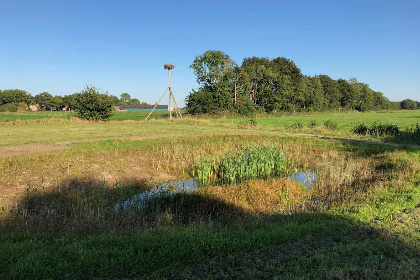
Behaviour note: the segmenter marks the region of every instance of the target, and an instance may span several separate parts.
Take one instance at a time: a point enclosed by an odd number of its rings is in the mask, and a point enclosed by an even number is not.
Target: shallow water
[[[173,195],[177,193],[186,193],[198,190],[199,187],[198,182],[195,178],[191,178],[184,181],[180,181],[170,182],[159,185],[152,189],[135,195],[121,203],[117,203],[115,206],[115,211],[120,211],[130,209],[136,209],[140,210],[144,209],[147,204],[151,199],[161,197],[167,197]],[[316,174],[312,173],[298,172],[290,175],[287,177],[298,182],[306,186],[308,189],[312,187],[314,182],[317,178]]]
[[[129,209],[138,209],[140,210],[144,208],[148,201],[154,198],[161,197],[165,197],[173,195],[177,193],[183,193],[190,192],[194,191],[198,189],[198,184],[196,179],[192,178],[184,181],[180,181],[170,182],[159,185],[152,189],[135,195],[121,203],[116,203],[115,210],[117,211]]]
[[[316,174],[312,173],[301,172],[297,172],[290,175],[287,177],[298,182],[306,186],[308,189],[312,187],[314,182],[315,181],[317,177]]]

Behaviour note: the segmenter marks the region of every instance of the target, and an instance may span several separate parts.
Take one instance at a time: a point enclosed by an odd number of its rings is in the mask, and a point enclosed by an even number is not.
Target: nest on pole
[[[174,69],[175,66],[172,64],[164,64],[164,69],[168,69],[169,70]]]

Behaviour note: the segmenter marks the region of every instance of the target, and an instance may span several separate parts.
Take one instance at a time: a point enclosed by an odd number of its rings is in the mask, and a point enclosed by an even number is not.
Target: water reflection
[[[119,211],[129,209],[136,209],[140,210],[144,209],[148,202],[154,198],[163,197],[167,197],[173,195],[177,193],[185,193],[194,191],[199,189],[198,181],[194,178],[191,178],[184,181],[169,182],[159,185],[154,188],[150,190],[139,193],[121,203],[117,203],[114,210]],[[308,189],[312,187],[314,182],[317,178],[316,174],[312,173],[301,172],[297,172],[292,174],[287,177],[300,183],[306,186]]]
[[[306,186],[308,189],[312,187],[314,182],[315,181],[317,177],[316,174],[312,173],[300,172],[296,173],[293,173],[287,177],[298,182]]]
[[[177,193],[188,192],[194,191],[198,189],[198,181],[194,178],[190,178],[190,179],[183,181],[168,182],[157,186],[150,190],[137,194],[132,197],[121,203],[116,203],[115,210],[117,211],[129,209],[143,209],[145,206],[151,199],[159,197],[165,197],[173,195]]]

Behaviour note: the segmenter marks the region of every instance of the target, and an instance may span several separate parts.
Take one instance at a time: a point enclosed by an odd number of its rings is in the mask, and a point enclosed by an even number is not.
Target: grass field
[[[383,121],[407,127],[419,122],[420,111],[395,111],[391,112],[346,113],[267,117],[261,115],[251,122],[249,118],[185,118],[181,121],[155,120],[148,122],[139,121],[141,112],[117,112],[114,121],[99,123],[86,122],[69,118],[65,112],[39,113],[45,117],[24,119],[24,115],[12,114],[21,120],[0,123],[0,207],[0,279],[419,279],[420,267],[420,148],[411,142],[394,144],[389,137],[356,136],[349,131],[359,121],[368,124]],[[201,159],[223,159],[250,146],[259,148],[259,162],[275,149],[285,154],[281,176],[264,179],[251,179],[232,185],[215,184],[192,191],[151,199],[143,208],[115,206],[148,192],[163,182],[188,179]],[[312,172],[318,176],[311,188],[287,178],[292,172]],[[337,129],[328,129],[322,125],[327,119],[337,123]],[[242,155],[241,161],[249,160],[249,166],[258,166]],[[314,118],[318,124],[310,128],[308,124]],[[370,141],[354,143],[354,139]],[[295,122],[302,122],[302,127],[295,126]],[[329,135],[330,139],[316,137]]]
[[[86,122],[71,118],[69,112],[32,112],[4,113],[0,114],[0,125],[3,136],[0,140],[0,146],[33,143],[66,143],[74,141],[89,141],[110,138],[117,139],[138,137],[161,137],[165,135],[179,137],[188,134],[196,135],[227,134],[282,134],[286,133],[299,134],[307,134],[382,141],[397,140],[401,143],[419,143],[405,139],[393,139],[393,137],[385,137],[381,138],[354,134],[350,131],[358,124],[363,123],[370,125],[374,123],[386,123],[398,125],[402,131],[413,127],[420,122],[420,110],[409,111],[401,110],[400,111],[355,113],[306,114],[283,116],[268,116],[263,115],[256,118],[197,118],[185,117],[170,123],[166,122],[168,113],[160,111],[154,112],[150,121],[143,122],[148,113],[144,111],[117,112],[111,117],[109,122],[96,123]],[[327,129],[324,124],[328,120],[338,125],[335,129]],[[22,137],[23,134],[28,134],[32,137]],[[196,129],[189,129],[193,124]],[[11,120],[5,122],[5,118]]]
[[[19,120],[25,121],[28,120],[55,119],[70,119],[74,112],[64,111],[38,111],[34,112],[28,111],[23,112],[0,112],[0,122],[11,122]],[[145,120],[150,112],[148,111],[119,111],[109,118],[110,121],[139,120]],[[154,119],[169,118],[169,113],[166,111],[154,111],[150,117],[150,119]],[[183,113],[185,111],[180,111]]]
[[[322,113],[306,114],[282,116],[281,117],[271,116],[266,117],[262,116],[257,119],[258,124],[268,128],[275,128],[291,126],[296,123],[302,123],[304,127],[307,127],[311,120],[315,120],[321,126],[325,121],[330,120],[336,122],[338,125],[338,130],[346,132],[350,131],[354,126],[360,123],[372,124],[374,122],[380,122],[397,124],[402,127],[408,127],[416,123],[420,122],[420,110],[409,111],[407,110],[400,110],[398,111],[390,111],[368,112],[363,113],[359,112],[345,113]],[[215,122],[230,123],[239,124],[242,120],[239,118],[232,118],[234,119],[215,120]]]

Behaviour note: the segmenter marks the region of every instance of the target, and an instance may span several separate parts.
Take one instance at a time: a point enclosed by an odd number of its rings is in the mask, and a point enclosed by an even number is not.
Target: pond
[[[166,182],[168,183],[161,184],[150,190],[139,193],[121,203],[117,203],[115,206],[115,211],[120,211],[130,209],[135,209],[142,210],[151,199],[159,197],[165,197],[173,195],[177,193],[185,193],[194,191],[198,190],[199,186],[198,182],[195,178],[191,178],[184,181]],[[291,174],[287,177],[300,183],[304,185],[308,189],[310,189],[317,177],[314,173],[299,172]]]
[[[161,197],[170,196],[177,193],[190,192],[198,189],[198,183],[195,178],[190,178],[190,179],[183,181],[168,182],[159,185],[150,190],[139,193],[121,203],[116,203],[115,210],[117,211],[129,209],[143,209],[148,201],[154,198]]]

